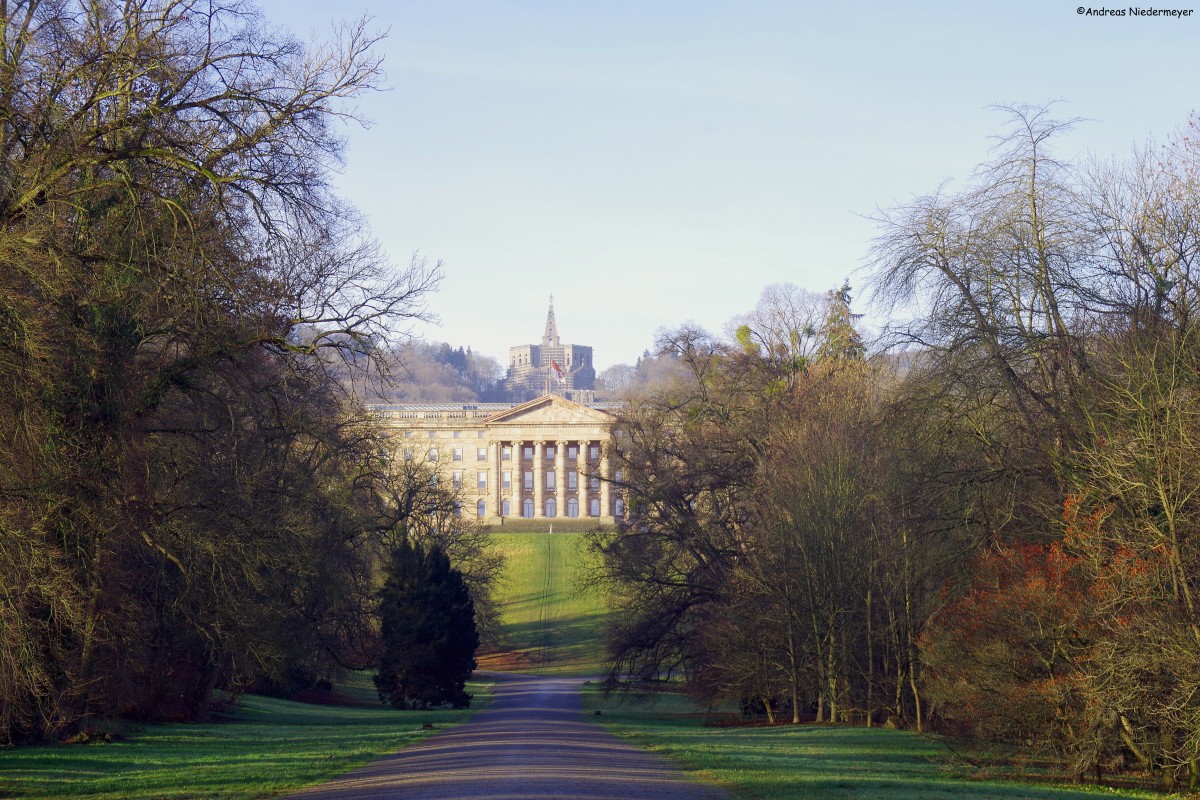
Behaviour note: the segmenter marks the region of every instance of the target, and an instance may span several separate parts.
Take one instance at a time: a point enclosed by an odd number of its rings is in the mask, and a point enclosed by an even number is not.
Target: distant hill
[[[503,385],[505,370],[495,358],[474,353],[470,347],[455,347],[448,343],[413,340],[393,347],[392,352],[395,363],[390,378],[386,380],[358,375],[346,378],[355,393],[367,403],[507,402]]]

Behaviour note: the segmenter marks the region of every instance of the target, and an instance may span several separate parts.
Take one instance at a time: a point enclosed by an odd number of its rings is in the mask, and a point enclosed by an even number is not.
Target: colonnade
[[[591,517],[611,517],[614,513],[610,495],[609,472],[609,459],[603,443],[597,440],[557,440],[494,440],[488,447],[488,516],[548,518]]]

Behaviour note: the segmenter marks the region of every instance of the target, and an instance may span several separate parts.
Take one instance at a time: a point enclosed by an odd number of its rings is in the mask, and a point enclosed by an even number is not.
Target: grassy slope
[[[737,797],[769,800],[806,797],[837,798],[889,798],[893,800],[1012,798],[1061,799],[1104,796],[1153,797],[1154,793],[1121,792],[972,779],[965,769],[954,765],[948,751],[933,740],[902,731],[825,726],[716,728],[704,726],[693,705],[681,697],[666,695],[653,705],[637,705],[604,696],[596,686],[584,686],[585,709],[603,711],[596,720],[623,736],[680,764],[695,780],[720,782]]]
[[[594,592],[579,591],[579,577],[585,554],[583,533],[493,533],[497,545],[507,558],[505,585],[502,589],[502,651],[483,655],[478,659],[481,669],[519,671],[565,675],[595,675],[603,670],[603,623],[606,612],[601,598]]]
[[[422,727],[427,722],[438,728],[464,721],[471,710],[419,712],[373,707],[340,707],[309,705],[251,695],[224,721],[207,724],[148,725],[131,731],[128,741],[72,746],[27,747],[0,753],[0,797],[68,797],[101,800],[167,798],[269,798],[323,781],[429,735],[433,731]],[[471,684],[476,706],[488,702],[488,686]]]

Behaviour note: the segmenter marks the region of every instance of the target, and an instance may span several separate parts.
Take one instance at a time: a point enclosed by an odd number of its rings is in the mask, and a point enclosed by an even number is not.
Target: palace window
[[[534,446],[525,446],[523,449],[523,456],[524,460],[532,460],[534,457]]]
[[[483,499],[478,500],[476,505],[477,517],[482,518],[486,515],[486,501]]]
[[[597,445],[591,445],[589,448],[589,456],[590,460],[598,460],[600,456],[600,447]]]
[[[526,498],[523,503],[523,516],[526,518],[533,518],[534,514],[534,501],[530,498]]]
[[[428,452],[428,461],[432,462],[436,462],[438,459],[438,448],[430,448]]]
[[[575,490],[578,486],[578,475],[576,470],[569,470],[567,473],[567,488],[570,490]]]
[[[589,480],[589,484],[592,489],[598,489],[600,485],[600,478],[596,475],[592,475]]]
[[[453,448],[453,460],[460,463],[463,459],[463,448]]]
[[[553,491],[556,487],[556,476],[554,471],[550,470],[545,473],[546,484],[546,488]]]
[[[572,496],[567,502],[567,518],[577,518],[579,515],[579,507],[578,500]]]
[[[554,460],[555,456],[556,449],[554,445],[549,445],[544,448],[545,454],[545,458],[548,460]]]
[[[501,477],[502,483],[501,484],[503,489],[511,489],[511,471],[507,470],[503,470],[501,474],[502,478]]]
[[[512,446],[503,446],[501,453],[501,459],[504,461],[508,461],[512,460]]]
[[[487,448],[483,447],[479,447],[477,450],[477,461],[486,461],[487,457]]]
[[[555,498],[551,497],[545,500],[545,516],[548,518],[553,518],[557,516],[556,502]]]
[[[577,460],[578,456],[578,447],[574,445],[569,445],[567,449],[567,458],[571,460]]]
[[[480,490],[486,490],[488,485],[488,473],[485,471],[479,471],[477,474],[477,488]]]
[[[523,480],[524,488],[530,490],[534,488],[534,473],[531,471],[525,471],[523,474]]]
[[[504,498],[501,503],[501,516],[507,517],[511,515],[511,502],[509,498]]]
[[[462,489],[462,471],[458,470],[452,471],[452,482],[453,488],[458,489]]]
[[[596,497],[589,500],[589,515],[595,517],[600,516],[600,501]]]

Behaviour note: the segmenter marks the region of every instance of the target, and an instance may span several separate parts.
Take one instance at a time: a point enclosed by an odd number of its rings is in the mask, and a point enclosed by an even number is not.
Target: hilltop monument
[[[552,294],[541,344],[529,344],[510,347],[510,358],[506,382],[506,389],[512,401],[520,402],[548,394],[555,394],[578,402],[589,403],[594,400],[595,374],[592,346],[574,344],[562,345],[557,329]]]

